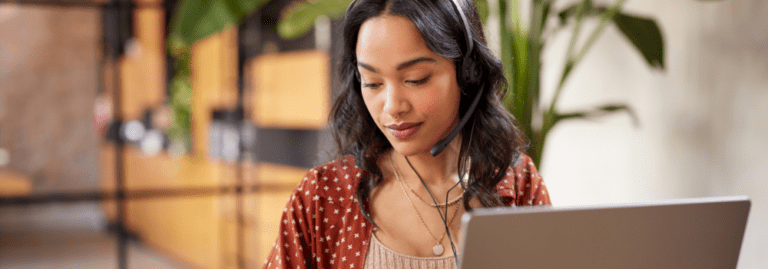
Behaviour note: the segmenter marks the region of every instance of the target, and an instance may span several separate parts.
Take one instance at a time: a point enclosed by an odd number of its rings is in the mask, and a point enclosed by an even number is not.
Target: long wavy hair
[[[467,45],[464,25],[449,0],[362,0],[357,2],[345,16],[342,29],[343,43],[339,50],[338,73],[337,77],[341,90],[332,107],[330,121],[339,154],[353,156],[358,167],[365,171],[357,186],[356,193],[364,217],[374,223],[366,207],[367,200],[372,190],[382,183],[383,175],[377,164],[379,157],[392,147],[386,137],[377,127],[367,109],[362,96],[360,82],[357,73],[356,46],[360,27],[367,19],[384,14],[404,16],[412,21],[421,34],[428,47],[437,54],[454,60],[457,72],[459,72]],[[495,187],[505,175],[507,168],[516,164],[521,154],[527,147],[524,136],[514,124],[514,117],[502,106],[501,99],[506,92],[507,82],[504,76],[502,64],[488,49],[477,10],[471,0],[459,0],[460,4],[471,25],[473,47],[471,58],[478,62],[482,70],[482,77],[476,85],[458,84],[466,94],[461,95],[459,116],[464,115],[477,93],[483,95],[470,120],[461,131],[461,145],[459,153],[459,172],[466,171],[464,159],[470,158],[468,179],[464,186],[464,206],[470,211],[469,200],[476,197],[483,207],[499,206],[509,201],[501,201]]]

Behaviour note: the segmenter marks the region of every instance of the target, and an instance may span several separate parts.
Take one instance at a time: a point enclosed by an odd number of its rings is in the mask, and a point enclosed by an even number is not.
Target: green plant
[[[510,93],[505,96],[504,105],[516,118],[519,124],[532,143],[528,153],[539,166],[547,135],[555,125],[563,120],[593,118],[616,112],[628,112],[637,121],[636,117],[630,107],[624,104],[609,104],[586,110],[570,112],[557,111],[557,103],[562,91],[563,84],[609,23],[615,24],[641,54],[652,68],[664,69],[664,44],[660,29],[654,20],[621,12],[621,7],[627,0],[619,0],[608,6],[594,4],[591,0],[580,1],[554,13],[553,6],[555,0],[531,0],[532,12],[527,29],[523,27],[520,9],[520,0],[497,0],[491,3],[486,0],[475,0],[479,12],[485,22],[491,13],[498,14],[500,23],[501,59],[504,64],[506,75],[510,83]],[[548,38],[571,25],[573,31],[561,77],[554,96],[546,108],[542,109],[540,97],[540,87],[541,53]],[[325,15],[332,19],[339,18],[343,15],[350,0],[318,0],[313,2],[301,2],[286,12],[279,24],[280,34],[285,38],[299,37],[311,29],[312,24],[317,16]],[[587,41],[576,51],[576,45],[585,20],[593,17],[599,18],[599,24],[590,34]],[[557,16],[557,24],[552,26],[552,16]]]
[[[532,0],[532,11],[528,29],[522,28],[519,0],[499,0],[499,9],[508,11],[500,13],[501,57],[511,82],[512,95],[508,95],[504,101],[505,105],[516,117],[524,131],[531,141],[531,147],[528,153],[539,166],[547,136],[556,124],[565,120],[592,118],[623,111],[629,113],[637,123],[637,118],[630,107],[625,104],[608,104],[585,110],[569,112],[562,112],[557,109],[557,104],[566,80],[605,29],[608,24],[613,23],[630,42],[642,55],[651,68],[664,69],[664,43],[662,34],[656,22],[651,19],[622,12],[621,8],[627,0],[619,0],[608,6],[596,5],[590,0],[584,0],[570,5],[554,14],[552,9],[554,0]],[[561,75],[552,98],[545,107],[541,107],[540,88],[541,54],[548,38],[570,25],[572,25],[572,32]],[[591,31],[586,42],[577,50],[577,45],[585,20],[592,17],[597,17],[600,23]],[[550,17],[557,15],[557,25],[551,25]]]
[[[173,13],[168,32],[167,46],[169,53],[174,59],[175,72],[170,84],[170,98],[169,103],[172,113],[172,121],[168,131],[168,137],[172,140],[185,142],[185,144],[190,142],[191,126],[191,118],[193,91],[191,80],[190,56],[192,46],[197,42],[232,25],[238,25],[248,16],[270,1],[268,0],[180,0]]]

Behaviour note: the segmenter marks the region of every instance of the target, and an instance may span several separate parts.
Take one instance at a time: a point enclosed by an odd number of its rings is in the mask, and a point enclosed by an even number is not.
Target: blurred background
[[[291,191],[309,169],[335,157],[326,119],[336,88],[332,80],[339,21],[350,0],[215,0],[21,0],[0,2],[0,268],[259,268],[275,240],[279,217]],[[592,0],[478,0],[490,47],[504,61],[511,85],[506,103],[532,141],[530,155],[534,156],[556,206],[637,202],[663,199],[746,194],[753,201],[738,268],[762,268],[768,259],[768,120],[768,2],[757,0],[732,1]]]

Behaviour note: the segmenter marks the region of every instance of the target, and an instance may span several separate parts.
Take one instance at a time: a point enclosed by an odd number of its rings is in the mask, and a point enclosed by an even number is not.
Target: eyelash
[[[423,84],[427,82],[431,76],[432,75],[429,75],[421,79],[413,81],[406,81],[406,83],[409,83],[415,86],[417,86]]]
[[[430,75],[418,80],[413,80],[405,81],[405,82],[414,86],[416,86],[421,85],[425,83],[430,79],[431,75]],[[372,89],[380,85],[380,83],[373,83],[367,84],[369,83],[363,83],[363,87]]]
[[[363,87],[366,88],[374,88],[378,86],[379,85],[381,84],[373,84],[363,83]]]

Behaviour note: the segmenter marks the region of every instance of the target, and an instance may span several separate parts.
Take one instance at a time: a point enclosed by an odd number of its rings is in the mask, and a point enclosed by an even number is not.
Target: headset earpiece
[[[468,56],[464,58],[462,64],[461,71],[460,75],[463,83],[462,83],[461,87],[465,87],[474,86],[478,84],[482,76],[482,67],[475,60]]]
[[[463,26],[465,39],[466,43],[464,57],[463,55],[461,70],[459,76],[462,81],[461,87],[468,87],[477,85],[480,81],[482,76],[482,68],[472,56],[474,48],[474,40],[470,23],[469,23],[468,19],[461,8],[457,0],[451,0],[454,10],[457,14],[461,23]]]

